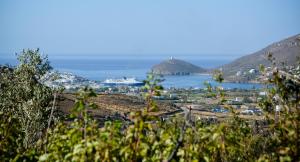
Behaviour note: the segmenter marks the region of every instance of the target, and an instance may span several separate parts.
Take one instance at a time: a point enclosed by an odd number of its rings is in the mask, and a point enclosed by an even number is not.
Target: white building
[[[252,74],[256,73],[256,69],[251,69],[250,68],[249,73]]]
[[[240,72],[239,70],[236,74],[236,76],[241,76],[242,74],[241,70]]]
[[[260,94],[258,95],[262,96],[266,96],[267,94],[267,92],[263,91],[258,93]]]

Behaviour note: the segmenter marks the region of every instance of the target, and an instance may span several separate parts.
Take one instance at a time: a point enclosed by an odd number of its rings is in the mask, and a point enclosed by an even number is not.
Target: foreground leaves
[[[97,108],[89,98],[97,95],[87,87],[79,91],[73,111],[73,119],[53,124],[51,128],[45,131],[45,124],[47,120],[47,107],[49,103],[48,89],[33,81],[40,77],[34,73],[41,73],[45,67],[43,63],[31,55],[25,58],[21,69],[22,73],[27,73],[25,77],[21,77],[19,70],[14,71],[8,70],[2,77],[1,84],[0,139],[0,161],[125,161],[300,161],[300,119],[299,96],[300,92],[299,77],[299,67],[283,72],[275,68],[271,70],[272,75],[267,75],[268,83],[272,83],[272,87],[267,90],[267,96],[260,102],[260,107],[264,109],[266,119],[262,121],[247,121],[240,118],[232,111],[231,118],[221,122],[211,123],[204,121],[190,121],[179,115],[163,121],[150,114],[157,109],[154,98],[159,95],[162,88],[159,84],[161,80],[151,74],[145,82],[145,100],[148,106],[143,110],[130,113],[131,123],[122,123],[118,121],[106,122],[104,127],[100,127],[97,122],[89,117],[87,109]],[[213,88],[207,83],[208,95],[224,97],[224,92]],[[223,81],[222,73],[217,72],[216,80]],[[17,78],[15,88],[9,79]],[[261,67],[263,72],[269,72]]]

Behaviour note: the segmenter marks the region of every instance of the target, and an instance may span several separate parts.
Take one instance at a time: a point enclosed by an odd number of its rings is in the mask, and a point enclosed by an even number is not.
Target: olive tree
[[[17,122],[13,123],[18,125],[18,128],[20,132],[18,135],[18,140],[15,140],[15,142],[20,141],[19,145],[19,149],[22,148],[26,149],[32,146],[41,136],[43,131],[46,126],[47,121],[49,112],[49,102],[51,101],[52,95],[51,89],[39,82],[42,76],[46,74],[51,68],[47,57],[42,57],[38,49],[34,50],[27,49],[29,50],[24,50],[19,54],[17,55],[19,63],[15,68],[4,68],[1,73],[0,78],[0,112],[5,116],[13,117]]]

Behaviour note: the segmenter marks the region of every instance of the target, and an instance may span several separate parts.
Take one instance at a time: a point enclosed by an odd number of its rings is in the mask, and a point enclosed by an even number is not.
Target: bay
[[[125,77],[133,77],[142,80],[146,79],[147,72],[149,72],[152,66],[159,63],[163,60],[169,58],[163,57],[146,57],[132,56],[125,57],[124,55],[119,57],[115,56],[104,56],[106,57],[94,56],[87,57],[81,56],[77,56],[72,57],[68,56],[49,57],[50,62],[54,69],[60,72],[69,72],[76,75],[81,76],[90,80],[100,81],[104,81],[106,79],[115,79]],[[260,88],[263,86],[260,84],[244,83],[224,83],[220,84],[215,82],[210,75],[191,75],[187,76],[165,76],[162,85],[167,88],[173,87],[180,88],[204,88],[204,82],[208,81],[210,83],[214,86],[221,86],[227,89],[234,89],[232,88],[245,89]],[[199,57],[193,56],[183,56],[178,59],[183,59],[196,65],[209,69],[218,67],[224,64],[228,63],[234,59],[231,57],[215,57],[203,56]],[[16,59],[12,57],[0,57],[0,64],[7,64],[16,65],[17,63]]]

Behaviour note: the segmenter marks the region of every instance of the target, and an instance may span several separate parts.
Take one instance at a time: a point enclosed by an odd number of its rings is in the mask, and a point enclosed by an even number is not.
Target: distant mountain
[[[234,61],[219,68],[223,71],[224,77],[226,81],[235,82],[245,82],[254,81],[258,73],[260,63],[266,67],[271,66],[271,64],[267,57],[270,52],[275,59],[276,65],[280,66],[283,61],[287,65],[295,65],[298,63],[297,61],[300,56],[300,34],[293,36],[278,42],[274,43],[259,51],[249,55],[244,56],[235,60]]]
[[[168,60],[166,60],[158,64],[153,66],[152,69],[153,73],[157,74],[166,75],[189,75],[194,74],[207,72],[206,71],[205,69],[192,64],[182,60],[172,58]]]

